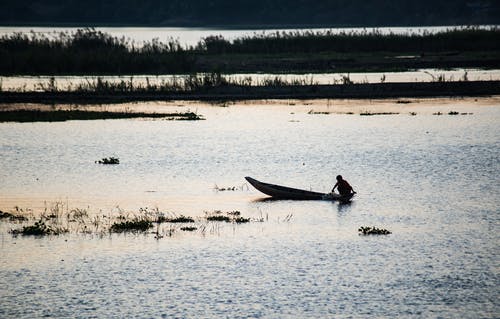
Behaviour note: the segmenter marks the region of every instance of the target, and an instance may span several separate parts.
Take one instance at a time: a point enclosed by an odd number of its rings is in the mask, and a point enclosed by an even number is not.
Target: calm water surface
[[[447,99],[417,100],[404,105],[391,101],[301,101],[237,103],[224,107],[182,102],[117,106],[140,109],[192,109],[205,116],[206,121],[182,122],[134,120],[74,121],[59,123],[0,123],[0,210],[11,210],[16,206],[38,210],[59,200],[73,207],[86,207],[97,214],[119,208],[133,212],[144,206],[200,217],[205,210],[240,210],[245,217],[264,217],[264,221],[241,225],[223,224],[206,233],[179,233],[157,240],[151,235],[67,235],[45,238],[12,237],[7,231],[17,226],[0,221],[0,316],[5,318],[62,317],[259,317],[270,318],[427,317],[494,318],[500,315],[499,207],[500,189],[500,99]],[[318,201],[262,201],[263,196],[250,187],[231,192],[215,192],[213,187],[243,186],[245,177],[327,192],[340,172],[360,193],[350,205]],[[356,232],[360,225],[385,227],[394,233],[384,237],[361,237]],[[341,114],[352,111],[400,111],[399,115],[371,116]],[[119,156],[120,166],[98,166],[93,161],[107,156]],[[452,116],[431,114],[450,110],[473,114]],[[308,110],[333,112],[329,114],[308,115]]]

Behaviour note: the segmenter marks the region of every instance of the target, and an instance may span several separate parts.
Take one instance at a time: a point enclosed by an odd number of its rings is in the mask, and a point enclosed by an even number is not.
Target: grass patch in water
[[[312,110],[309,110],[307,114],[314,115],[327,115],[331,114],[330,112],[322,111],[315,111],[311,109]]]
[[[219,221],[230,222],[231,220],[228,216],[220,215],[215,215],[213,216],[209,216],[207,217],[207,221]]]
[[[104,164],[119,164],[120,162],[118,158],[112,157],[108,157],[110,158],[102,158],[101,160],[95,161],[95,163]]]
[[[385,229],[378,228],[374,226],[373,227],[365,226],[361,226],[358,230],[358,231],[360,234],[361,235],[387,235],[392,233],[389,230]]]
[[[46,225],[42,220],[38,220],[34,225],[27,226],[23,226],[23,228],[15,230],[11,230],[12,235],[31,235],[36,236],[53,235],[57,235],[68,232],[68,230],[63,228],[58,228]]]
[[[181,215],[180,216],[171,218],[166,218],[165,217],[164,222],[173,223],[194,223],[194,219],[193,218]]]
[[[187,226],[185,227],[181,227],[180,230],[183,231],[196,231],[197,229],[197,227]]]
[[[10,221],[18,221],[20,222],[29,220],[25,217],[20,215],[16,215],[9,213],[1,211],[0,212],[0,220],[4,219],[8,219]]]
[[[382,115],[396,115],[400,113],[396,112],[372,112],[367,111],[359,113],[361,114],[359,115],[363,116],[367,116]]]
[[[123,232],[135,232],[142,231],[140,232],[146,231],[151,228],[153,227],[153,226],[152,222],[148,220],[142,219],[141,220],[137,219],[138,220],[119,222],[115,222],[110,228],[110,232],[120,233]]]
[[[237,211],[223,212],[219,210],[217,210],[210,213],[206,212],[207,215],[206,218],[207,221],[228,222],[238,223],[245,223],[250,222],[250,218],[241,217],[241,212]]]

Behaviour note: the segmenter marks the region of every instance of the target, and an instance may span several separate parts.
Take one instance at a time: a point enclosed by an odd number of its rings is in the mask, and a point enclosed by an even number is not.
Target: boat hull
[[[253,178],[249,177],[244,178],[254,187],[261,192],[274,198],[280,199],[301,200],[334,200],[347,201],[351,199],[353,195],[347,196],[342,196],[338,194],[332,193],[323,193],[310,191],[294,188],[278,185],[261,182]]]

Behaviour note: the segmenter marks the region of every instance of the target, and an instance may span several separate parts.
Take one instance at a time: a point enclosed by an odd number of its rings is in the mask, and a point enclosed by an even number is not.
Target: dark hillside
[[[500,24],[500,1],[492,0],[371,0],[317,0],[313,1],[301,0],[173,0],[103,0],[70,0],[66,1],[44,0],[21,1],[17,0],[3,0],[0,4],[0,24],[7,25],[132,25],[159,26],[256,26],[390,26]]]

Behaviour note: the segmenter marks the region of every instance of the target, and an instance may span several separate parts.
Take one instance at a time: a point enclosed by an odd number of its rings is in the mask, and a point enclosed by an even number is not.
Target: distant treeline
[[[85,1],[75,0],[60,1],[44,0],[21,1],[17,0],[2,0],[0,6],[0,20],[2,24],[19,25],[52,25],[61,24],[82,26],[115,25],[180,26],[288,26],[308,25],[337,26],[390,26],[500,24],[500,2],[495,0],[400,0],[396,1],[380,0],[316,0],[312,1],[302,0],[213,0],[209,1],[203,0],[89,0]]]
[[[311,62],[318,71],[326,71],[322,68],[334,63],[341,68],[343,64],[368,69],[367,62],[356,56],[368,57],[373,65],[379,63],[382,68],[389,62],[387,56],[393,53],[396,67],[401,59],[398,55],[402,53],[410,53],[420,57],[433,54],[448,56],[446,60],[453,60],[456,55],[464,55],[472,61],[479,56],[493,56],[493,60],[488,60],[488,67],[500,67],[497,63],[500,50],[500,29],[493,28],[487,29],[466,28],[452,30],[435,34],[421,34],[401,35],[370,32],[333,34],[329,32],[303,32],[277,33],[244,37],[229,41],[219,36],[206,37],[193,47],[182,47],[177,40],[171,40],[165,43],[154,40],[138,47],[125,38],[117,38],[94,29],[81,29],[74,33],[61,33],[56,39],[35,33],[6,35],[0,38],[0,74],[6,75],[21,74],[35,75],[40,74],[52,75],[61,74],[171,74],[220,71],[225,72],[234,70],[226,66],[232,63],[232,67],[251,72],[267,71],[266,67],[274,63],[274,68],[280,72],[300,70],[302,64]],[[430,67],[449,67],[439,55],[435,60],[428,61]],[[401,67],[411,67],[411,64],[402,64]]]

